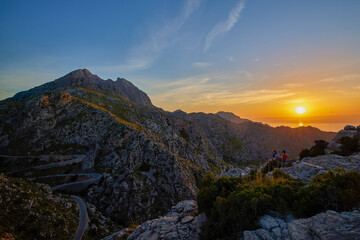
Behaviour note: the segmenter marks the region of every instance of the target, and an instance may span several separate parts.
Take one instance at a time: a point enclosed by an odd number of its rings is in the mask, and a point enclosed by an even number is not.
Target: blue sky
[[[346,104],[359,100],[360,88],[360,0],[340,0],[273,0],[231,0],[225,1],[205,0],[163,1],[159,0],[147,1],[10,1],[0,0],[0,100],[19,92],[52,80],[78,68],[85,68],[105,79],[123,77],[129,80],[147,93],[156,105],[167,110],[182,109],[189,112],[195,111],[214,112],[221,110],[232,111],[242,116],[267,121],[275,121],[276,113],[266,110],[268,103],[280,105],[284,108],[290,108],[291,103],[303,103],[316,110],[316,102],[330,102],[336,99],[325,97],[331,93],[345,94]],[[349,109],[337,115],[351,116]],[[329,108],[328,112],[340,110]],[[337,109],[345,109],[339,105]]]

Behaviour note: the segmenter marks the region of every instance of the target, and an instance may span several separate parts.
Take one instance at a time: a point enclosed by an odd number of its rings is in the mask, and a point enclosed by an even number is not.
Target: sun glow
[[[306,109],[304,107],[300,106],[296,108],[295,111],[296,113],[301,114],[305,113]]]
[[[303,123],[299,123],[299,126],[302,127],[303,125]]]

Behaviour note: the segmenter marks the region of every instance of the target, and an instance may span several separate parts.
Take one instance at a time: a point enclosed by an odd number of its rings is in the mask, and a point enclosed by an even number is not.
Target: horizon
[[[149,95],[154,105],[168,111],[180,109],[186,112],[215,113],[219,111],[231,112],[240,117],[275,126],[313,126],[325,131],[339,131],[346,125],[360,125],[360,120],[360,80],[360,14],[360,1],[340,2],[334,0],[323,2],[304,1],[292,2],[280,0],[275,3],[267,1],[243,1],[235,0],[224,2],[193,0],[171,2],[158,0],[150,3],[137,1],[110,1],[105,4],[94,1],[80,1],[73,3],[38,1],[34,3],[23,1],[0,3],[0,99],[8,98],[17,93],[56,79],[78,68],[86,68],[103,79],[125,78]],[[304,108],[302,112],[296,111],[300,107]]]

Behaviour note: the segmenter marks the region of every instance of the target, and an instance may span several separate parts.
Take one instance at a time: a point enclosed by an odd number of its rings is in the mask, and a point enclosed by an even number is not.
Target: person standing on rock
[[[285,150],[283,150],[282,158],[282,162],[284,166],[285,164],[289,159]]]
[[[279,155],[276,150],[274,150],[273,155],[273,160],[274,160],[278,161]]]

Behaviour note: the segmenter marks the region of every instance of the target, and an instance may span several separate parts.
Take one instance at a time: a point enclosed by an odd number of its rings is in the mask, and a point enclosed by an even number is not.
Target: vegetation
[[[345,156],[347,156],[351,155],[356,152],[360,152],[360,138],[356,136],[352,138],[345,136],[340,139],[341,147],[341,151],[336,151],[333,153]]]
[[[272,171],[276,168],[279,168],[283,166],[283,165],[280,161],[274,160],[269,161],[266,165],[262,170],[262,173],[265,174]]]
[[[315,177],[307,187],[303,182],[294,179],[279,170],[275,170],[272,178],[264,178],[262,173],[248,177],[229,178],[225,177],[215,179],[213,175],[209,175],[205,176],[200,185],[198,196],[199,211],[206,213],[208,221],[203,228],[201,236],[202,239],[237,239],[239,232],[246,230],[250,230],[258,228],[256,224],[259,217],[272,210],[284,214],[292,212],[298,217],[309,217],[325,210],[330,209],[338,211],[349,210],[360,206],[360,174],[356,172],[345,172],[341,170],[331,171]]]
[[[78,223],[78,211],[76,202],[68,196],[53,195],[49,186],[42,184],[36,184],[20,179],[6,177],[0,174],[0,240],[7,237],[17,239],[72,239],[77,231]]]
[[[306,157],[315,157],[321,155],[325,155],[325,150],[327,147],[329,143],[324,140],[315,140],[315,145],[310,148],[311,149],[306,148],[301,151],[299,155],[300,160]]]

